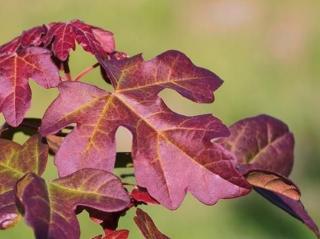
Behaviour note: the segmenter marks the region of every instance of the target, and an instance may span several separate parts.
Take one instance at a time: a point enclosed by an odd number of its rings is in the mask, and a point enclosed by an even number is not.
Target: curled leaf
[[[268,171],[258,171],[249,169],[246,175],[248,181],[259,194],[272,203],[285,211],[294,217],[302,222],[308,227],[319,237],[320,234],[317,226],[308,213],[300,200],[300,192],[298,187],[289,179],[284,176]]]
[[[170,238],[163,234],[162,234],[156,226],[150,216],[145,212],[143,210],[138,208],[136,211],[136,215],[134,218],[134,220],[144,237],[146,239],[168,239]]]
[[[228,130],[221,121],[211,115],[187,116],[180,115],[170,110],[157,94],[164,88],[171,88],[177,91],[182,95],[196,102],[212,102],[214,98],[212,92],[221,85],[222,81],[213,73],[207,70],[196,66],[182,53],[175,51],[168,51],[149,61],[144,61],[141,55],[126,59],[104,62],[104,66],[116,90],[111,93],[90,85],[78,82],[64,82],[59,85],[60,95],[50,106],[44,116],[40,130],[42,135],[48,135],[56,132],[69,124],[76,123],[76,127],[64,140],[56,155],[55,162],[61,177],[81,169],[85,164],[86,167],[104,169],[110,171],[114,168],[116,155],[115,136],[117,129],[121,126],[128,128],[133,135],[133,143],[132,156],[135,169],[135,175],[139,186],[146,188],[152,197],[168,208],[175,209],[180,205],[187,191],[191,193],[202,202],[208,204],[215,204],[219,199],[237,197],[248,193],[249,186],[241,175],[234,167],[235,161],[233,155],[216,143],[212,143],[211,139],[228,135]]]
[[[246,165],[246,168],[265,170],[271,171],[286,176],[290,174],[293,164],[294,138],[292,134],[284,123],[270,116],[264,115],[260,115],[255,117],[244,119],[237,122],[229,128],[231,133],[229,137],[222,139],[218,142],[222,143],[225,148],[235,154],[239,165]]]
[[[23,206],[24,216],[26,221],[34,230],[35,235],[37,239],[49,239],[53,238],[66,239],[78,239],[80,236],[79,224],[75,214],[76,207],[81,205],[94,208],[102,211],[111,212],[119,211],[127,207],[130,202],[129,196],[122,186],[120,180],[112,174],[101,170],[89,169],[83,169],[66,177],[57,179],[47,184],[43,179],[33,174],[28,174],[17,183],[16,190],[17,197]]]
[[[8,140],[0,139],[0,229],[5,229],[15,224],[18,220],[20,216],[16,208],[16,201],[14,192],[14,188],[17,181],[21,177],[26,173],[31,172],[41,175],[43,173],[46,166],[48,151],[48,147],[41,142],[41,137],[35,135],[28,140],[24,145],[20,145]]]
[[[272,203],[285,211],[306,225],[309,229],[313,231],[318,238],[320,238],[320,232],[318,227],[311,217],[309,215],[305,208],[300,200],[296,200],[292,198],[285,196],[282,194],[262,188],[258,187],[255,187],[255,191],[257,192]]]
[[[159,202],[154,199],[147,191],[146,189],[139,187],[137,187],[133,189],[131,193],[131,197],[138,203],[153,204],[159,204]]]
[[[232,152],[237,157],[238,169],[246,178],[256,191],[268,200],[305,224],[319,237],[319,231],[317,226],[308,214],[300,200],[300,192],[297,186],[291,180],[286,177],[290,174],[293,164],[294,138],[292,134],[284,123],[272,117],[265,115],[261,115],[255,117],[244,119],[237,122],[230,127],[231,136],[218,140],[224,147]]]
[[[245,176],[247,180],[252,186],[265,189],[266,190],[285,196],[294,200],[299,200],[301,195],[299,190],[295,184],[294,184],[289,180],[282,176],[275,174],[275,173],[259,171],[252,171]]]

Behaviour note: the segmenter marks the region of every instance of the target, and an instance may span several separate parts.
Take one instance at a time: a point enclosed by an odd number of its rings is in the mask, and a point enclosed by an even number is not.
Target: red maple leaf
[[[119,126],[127,127],[133,133],[133,145],[132,154],[135,170],[135,175],[139,186],[146,188],[152,197],[167,207],[173,209],[178,207],[188,190],[201,201],[207,204],[213,204],[222,198],[231,198],[246,194],[249,187],[245,180],[234,168],[233,156],[220,145],[211,142],[211,139],[228,135],[228,129],[216,118],[211,115],[203,115],[190,117],[177,114],[169,109],[157,94],[164,88],[171,88],[177,91],[182,95],[196,102],[212,102],[214,98],[212,92],[220,86],[222,82],[216,75],[209,71],[195,66],[184,54],[176,51],[168,51],[147,62],[140,55],[119,61],[115,60],[102,63],[115,89],[114,92],[110,93],[90,85],[78,82],[64,82],[59,85],[60,95],[48,109],[44,117],[40,131],[44,136],[57,131],[67,125],[75,122],[78,126],[66,137],[57,153],[55,160],[60,176],[65,176],[84,167],[99,168],[109,170],[113,170],[115,159],[115,133]]]
[[[82,46],[84,50],[93,54],[101,57],[106,56],[106,54],[114,52],[115,45],[112,33],[103,29],[86,24],[79,20],[74,20],[66,23],[62,22],[52,23],[48,25],[48,32],[44,40],[46,47],[52,43],[52,50],[55,55],[59,60],[64,61],[68,58],[70,50],[75,50],[76,42]]]

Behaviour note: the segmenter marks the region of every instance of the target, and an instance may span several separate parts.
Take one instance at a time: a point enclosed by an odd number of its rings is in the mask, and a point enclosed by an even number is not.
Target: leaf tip
[[[4,230],[12,227],[15,226],[20,219],[20,215],[16,213],[8,213],[4,215],[1,215],[0,218],[0,230]]]

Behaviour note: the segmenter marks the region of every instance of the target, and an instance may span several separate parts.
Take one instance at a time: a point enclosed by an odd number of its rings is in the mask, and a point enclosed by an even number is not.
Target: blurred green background
[[[320,0],[314,0],[192,0],[160,0],[156,1],[146,0],[92,0],[88,1],[44,0],[2,0],[0,10],[0,44],[9,41],[23,30],[44,23],[69,20],[76,18],[112,31],[115,35],[118,49],[132,55],[142,52],[147,60],[168,49],[177,49],[187,54],[195,64],[208,68],[224,79],[224,84],[216,93],[216,100],[214,104],[204,105],[195,104],[183,98],[173,91],[167,90],[161,93],[168,105],[178,112],[188,115],[201,114],[210,112],[222,119],[228,125],[244,117],[265,113],[272,115],[286,122],[294,133],[296,138],[295,163],[292,178],[300,187],[303,194],[302,199],[306,207],[316,222],[320,223],[320,172],[320,92]],[[160,229],[172,238],[197,239],[221,238],[234,239],[264,239],[279,238],[302,239],[313,238],[312,234],[301,224],[253,193],[252,195],[236,200],[224,200],[211,207],[205,206],[189,196],[178,210],[173,212],[159,207],[151,207],[145,208],[155,220]],[[31,83],[33,91],[32,107],[27,116],[41,117],[45,109],[57,94],[56,90],[45,91],[35,84]],[[73,75],[95,62],[93,57],[86,54],[80,48],[70,57]],[[0,238],[9,239],[33,238],[32,231],[22,222],[8,231],[0,231]],[[87,239],[100,233],[99,227],[90,222],[85,214],[81,215],[82,239]],[[131,230],[130,238],[142,238],[133,222],[133,212],[120,221],[120,228],[127,228]],[[131,143],[126,130],[121,129],[117,136],[119,150],[130,150]],[[87,76],[84,80],[106,88],[96,71]],[[52,165],[46,176],[48,178],[56,177]],[[16,137],[21,143],[25,138]]]

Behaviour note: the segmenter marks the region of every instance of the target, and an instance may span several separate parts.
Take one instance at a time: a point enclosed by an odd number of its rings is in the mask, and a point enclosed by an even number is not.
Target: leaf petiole
[[[75,77],[74,81],[78,81],[84,76],[89,73],[94,69],[100,65],[98,62],[96,63],[95,64],[91,66],[86,68],[82,71]]]
[[[67,81],[71,81],[72,79],[71,73],[70,72],[70,68],[68,62],[69,61],[64,61],[62,65],[63,70],[65,74],[65,80]]]

